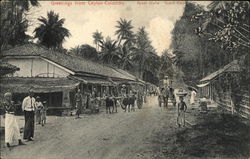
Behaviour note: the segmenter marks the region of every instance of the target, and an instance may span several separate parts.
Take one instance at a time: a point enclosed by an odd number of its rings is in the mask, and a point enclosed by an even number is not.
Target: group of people
[[[86,93],[82,94],[80,89],[78,89],[76,94],[74,98],[76,111],[76,118],[80,118],[80,116],[81,112],[87,109],[87,108],[91,110],[91,113],[95,113],[99,112],[99,109],[102,104],[106,106],[106,113],[108,113],[117,112],[117,108],[120,104],[124,110],[129,110],[130,112],[130,106],[132,111],[133,109],[134,111],[135,101],[136,99],[142,101],[146,101],[144,94],[140,89],[136,90],[138,91],[136,94],[140,97],[131,100],[131,98],[135,96],[134,91],[127,89],[126,85],[122,85],[121,88],[120,93],[118,93],[118,90],[114,91],[111,91],[111,94],[106,93],[106,91],[104,91],[102,97],[99,95],[95,88],[92,92],[93,93]],[[123,103],[124,99],[128,99],[129,97],[129,100],[125,100],[125,103],[124,101]],[[142,102],[138,102],[141,103],[142,105]],[[134,102],[133,103],[133,104],[130,103]]]
[[[187,105],[184,101],[184,97],[188,94],[181,88],[180,88],[178,93],[176,93],[174,89],[168,85],[167,87],[163,87],[160,91],[158,97],[159,104],[160,108],[162,105],[166,108],[168,107],[168,103],[169,99],[170,99],[174,107],[175,107],[177,103],[177,124],[179,127],[183,125],[184,127],[185,125],[185,113],[187,109]],[[195,102],[196,91],[195,90],[191,90],[190,97],[190,104],[194,104]],[[177,101],[178,99],[178,103]]]
[[[168,106],[168,100],[170,99],[174,106],[176,106],[176,100],[174,92],[174,89],[172,87],[168,86],[167,87],[163,87],[159,93],[158,98],[160,108],[162,105],[162,103],[164,107],[167,108]]]
[[[29,96],[25,97],[22,103],[22,109],[24,113],[25,124],[24,125],[24,130],[23,139],[27,141],[33,141],[34,139],[35,118],[36,115],[36,120],[38,124],[40,124],[44,125],[46,121],[46,108],[43,104],[40,99],[40,97],[35,98],[34,96],[34,92],[31,90],[29,90]],[[26,145],[22,142],[21,137],[20,131],[15,114],[16,115],[17,104],[14,104],[14,102],[12,98],[12,93],[8,92],[4,94],[4,99],[5,99],[3,103],[5,110],[5,141],[8,148],[12,147],[10,145],[13,141],[14,140],[18,140],[20,146],[21,145]]]
[[[91,111],[91,113],[98,113],[99,111],[99,106],[101,101],[99,96],[98,98],[97,92],[95,90],[91,93],[82,94],[80,89],[78,89],[76,94],[75,95],[75,108],[77,109],[76,114],[76,118],[80,118],[80,114],[83,113],[81,112],[87,108],[89,108]]]

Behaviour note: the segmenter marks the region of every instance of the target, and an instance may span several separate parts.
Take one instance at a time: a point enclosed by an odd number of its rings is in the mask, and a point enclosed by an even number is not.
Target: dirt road
[[[74,117],[65,117],[49,118],[48,123],[45,127],[36,126],[35,135],[35,141],[31,142],[26,142],[27,145],[23,146],[16,146],[10,151],[5,148],[2,151],[2,158],[15,159],[43,159],[47,158],[52,159],[58,158],[63,159],[122,159],[159,158],[159,153],[162,150],[161,143],[159,142],[153,142],[152,138],[159,138],[160,141],[160,136],[155,135],[162,131],[164,126],[170,128],[164,133],[172,133],[176,126],[175,125],[174,109],[164,110],[157,105],[157,97],[149,97],[148,102],[141,110],[136,109],[136,112],[125,113],[123,110],[119,109],[118,113],[110,114],[106,114],[105,112],[95,115],[84,115],[79,119],[74,119]]]

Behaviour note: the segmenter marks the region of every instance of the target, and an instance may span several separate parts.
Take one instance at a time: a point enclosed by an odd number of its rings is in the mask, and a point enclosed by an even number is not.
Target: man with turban
[[[20,130],[17,123],[15,115],[15,109],[16,109],[13,101],[12,100],[12,94],[9,92],[8,92],[4,94],[4,96],[5,100],[3,104],[6,112],[5,117],[5,140],[7,147],[11,148],[10,147],[10,142],[11,144],[14,139],[18,140],[20,146],[21,145],[25,145],[21,140]]]

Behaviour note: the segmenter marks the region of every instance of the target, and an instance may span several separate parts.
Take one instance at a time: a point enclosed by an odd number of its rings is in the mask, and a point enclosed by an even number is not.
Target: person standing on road
[[[19,145],[25,145],[21,140],[20,130],[17,123],[16,118],[14,112],[15,114],[15,109],[16,109],[13,101],[12,100],[12,94],[9,92],[8,92],[4,94],[4,96],[5,100],[3,104],[4,107],[6,112],[5,117],[5,141],[8,148],[10,148],[10,143],[12,143],[13,139],[17,139],[19,143]]]
[[[169,96],[171,100],[171,103],[172,101],[174,108],[176,105],[176,100],[174,92],[174,88],[170,87],[169,90]]]
[[[195,102],[195,98],[197,93],[195,93],[197,92],[193,90],[191,91],[190,104],[194,104]]]
[[[165,88],[163,92],[164,105],[167,109],[168,105],[169,93],[169,86],[166,87],[168,88]]]
[[[177,111],[178,113],[177,122],[179,128],[181,125],[185,126],[185,113],[187,109],[187,105],[186,104],[183,100],[183,96],[180,96],[179,98],[180,102],[178,104],[178,110]]]
[[[34,118],[35,112],[34,114],[35,108],[35,102],[36,102],[34,97],[32,96],[34,96],[34,92],[31,90],[29,90],[29,94],[28,96],[24,98],[22,105],[22,109],[24,112],[25,121],[24,132],[24,140],[33,141],[34,133]]]
[[[76,115],[77,117],[75,118],[80,118],[80,116],[79,116],[81,111],[82,99],[83,98],[81,93],[79,88],[77,92],[75,95],[75,100],[76,106],[75,106],[77,110]]]
[[[42,108],[41,111],[41,120],[42,126],[44,126],[46,122],[47,110],[47,105],[46,107],[47,104],[45,100]]]
[[[35,104],[35,108],[36,112],[35,110],[36,118],[36,122],[37,124],[41,124],[41,111],[43,107],[43,105],[41,101],[39,95],[38,97],[37,95]]]
[[[86,91],[84,94],[83,92],[82,105],[84,111],[87,107],[87,96]]]
[[[159,107],[161,107],[163,102],[164,102],[164,98],[163,100],[164,96],[163,98],[164,88],[163,88],[159,91],[158,95],[158,99]]]

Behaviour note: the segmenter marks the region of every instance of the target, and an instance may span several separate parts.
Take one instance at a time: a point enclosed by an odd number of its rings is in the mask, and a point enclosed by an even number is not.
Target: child
[[[180,102],[178,104],[178,112],[177,123],[179,127],[183,124],[184,127],[185,125],[185,114],[187,107],[186,103],[183,101],[183,96],[180,96],[179,98]]]
[[[37,95],[35,104],[36,112],[36,120],[37,124],[41,124],[41,110],[43,107],[43,105],[41,101],[39,95],[38,97]]]
[[[45,101],[43,106],[41,110],[40,109],[41,115],[41,121],[43,127],[46,122],[46,112],[47,110],[46,101]]]

